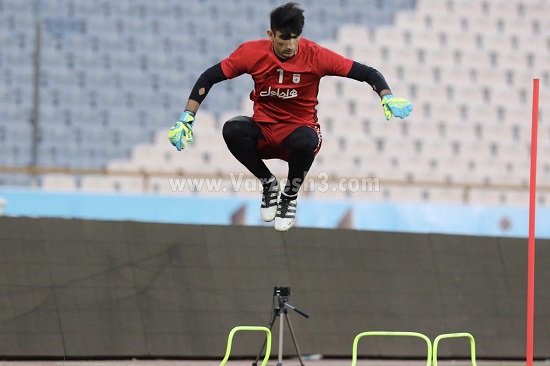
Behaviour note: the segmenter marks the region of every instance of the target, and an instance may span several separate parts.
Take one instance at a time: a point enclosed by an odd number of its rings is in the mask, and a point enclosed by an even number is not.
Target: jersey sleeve
[[[318,67],[320,72],[322,76],[326,75],[333,76],[340,76],[344,77],[348,74],[351,69],[353,62],[353,60],[345,57],[333,51],[326,48],[320,46],[319,48],[317,60],[318,60]]]
[[[222,70],[225,76],[229,79],[237,77],[243,74],[248,72],[249,66],[248,68],[247,61],[251,58],[247,56],[247,48],[245,44],[241,44],[238,48],[225,59],[221,61]]]

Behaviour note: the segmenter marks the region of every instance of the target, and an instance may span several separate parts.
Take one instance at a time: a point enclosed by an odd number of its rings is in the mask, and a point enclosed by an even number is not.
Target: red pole
[[[526,349],[526,366],[533,366],[534,334],[534,313],[535,271],[535,218],[536,196],[536,183],[537,151],[538,121],[539,87],[539,78],[534,78],[533,83],[532,125],[531,148],[530,181],[529,220],[528,255],[528,266],[527,303],[527,326]]]

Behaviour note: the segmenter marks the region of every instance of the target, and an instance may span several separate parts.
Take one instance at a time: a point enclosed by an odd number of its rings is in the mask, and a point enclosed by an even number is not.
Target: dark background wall
[[[283,234],[266,227],[180,225],[2,217],[0,221],[0,356],[35,357],[213,357],[223,357],[229,331],[236,325],[267,325],[272,315],[273,286],[291,286],[289,303],[311,314],[309,320],[290,310],[289,317],[303,354],[319,353],[329,356],[351,357],[352,343],[356,333],[371,330],[412,331],[424,333],[432,339],[440,333],[469,332],[476,337],[478,357],[525,358],[527,239],[516,239],[295,228]],[[550,300],[547,282],[550,278],[548,241],[537,240],[535,357],[550,358]],[[359,352],[362,356],[423,357],[426,346],[418,339],[377,338],[361,340]],[[262,342],[262,335],[239,333],[234,343],[234,355],[256,356]],[[450,340],[440,345],[441,356],[469,357],[467,340]],[[285,325],[285,355],[295,355],[289,332]],[[277,353],[277,321],[274,331],[273,356]]]

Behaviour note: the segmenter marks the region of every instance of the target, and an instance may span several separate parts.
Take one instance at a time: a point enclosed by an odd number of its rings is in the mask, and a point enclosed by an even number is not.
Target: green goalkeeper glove
[[[390,94],[387,94],[382,97],[381,103],[383,107],[386,120],[390,120],[392,116],[398,117],[402,119],[410,115],[410,113],[413,109],[411,103],[407,100],[403,98],[397,98]]]
[[[181,115],[179,119],[170,129],[168,134],[168,138],[173,146],[175,146],[178,151],[180,151],[185,148],[183,141],[184,137],[188,143],[193,143],[193,134],[192,127],[195,120],[195,113],[188,111],[184,111]]]

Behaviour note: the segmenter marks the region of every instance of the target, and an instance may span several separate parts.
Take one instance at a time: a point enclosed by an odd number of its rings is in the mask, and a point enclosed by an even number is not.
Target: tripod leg
[[[264,352],[267,342],[267,337],[264,341],[262,346],[255,360],[252,364],[252,366],[257,366],[257,365],[262,353]],[[275,310],[269,324],[269,330],[271,331],[278,315],[278,312],[276,311]]]
[[[283,348],[283,328],[284,322],[282,318],[280,318],[279,323],[279,331],[278,352],[278,361],[277,366],[282,366]],[[285,317],[287,316],[286,311],[282,310],[281,308],[280,317]]]
[[[288,325],[293,342],[299,359],[300,363],[301,366],[304,366],[304,364],[298,344],[294,334],[293,329],[291,324],[290,319],[287,314],[285,318]],[[281,322],[282,324],[282,319]]]

